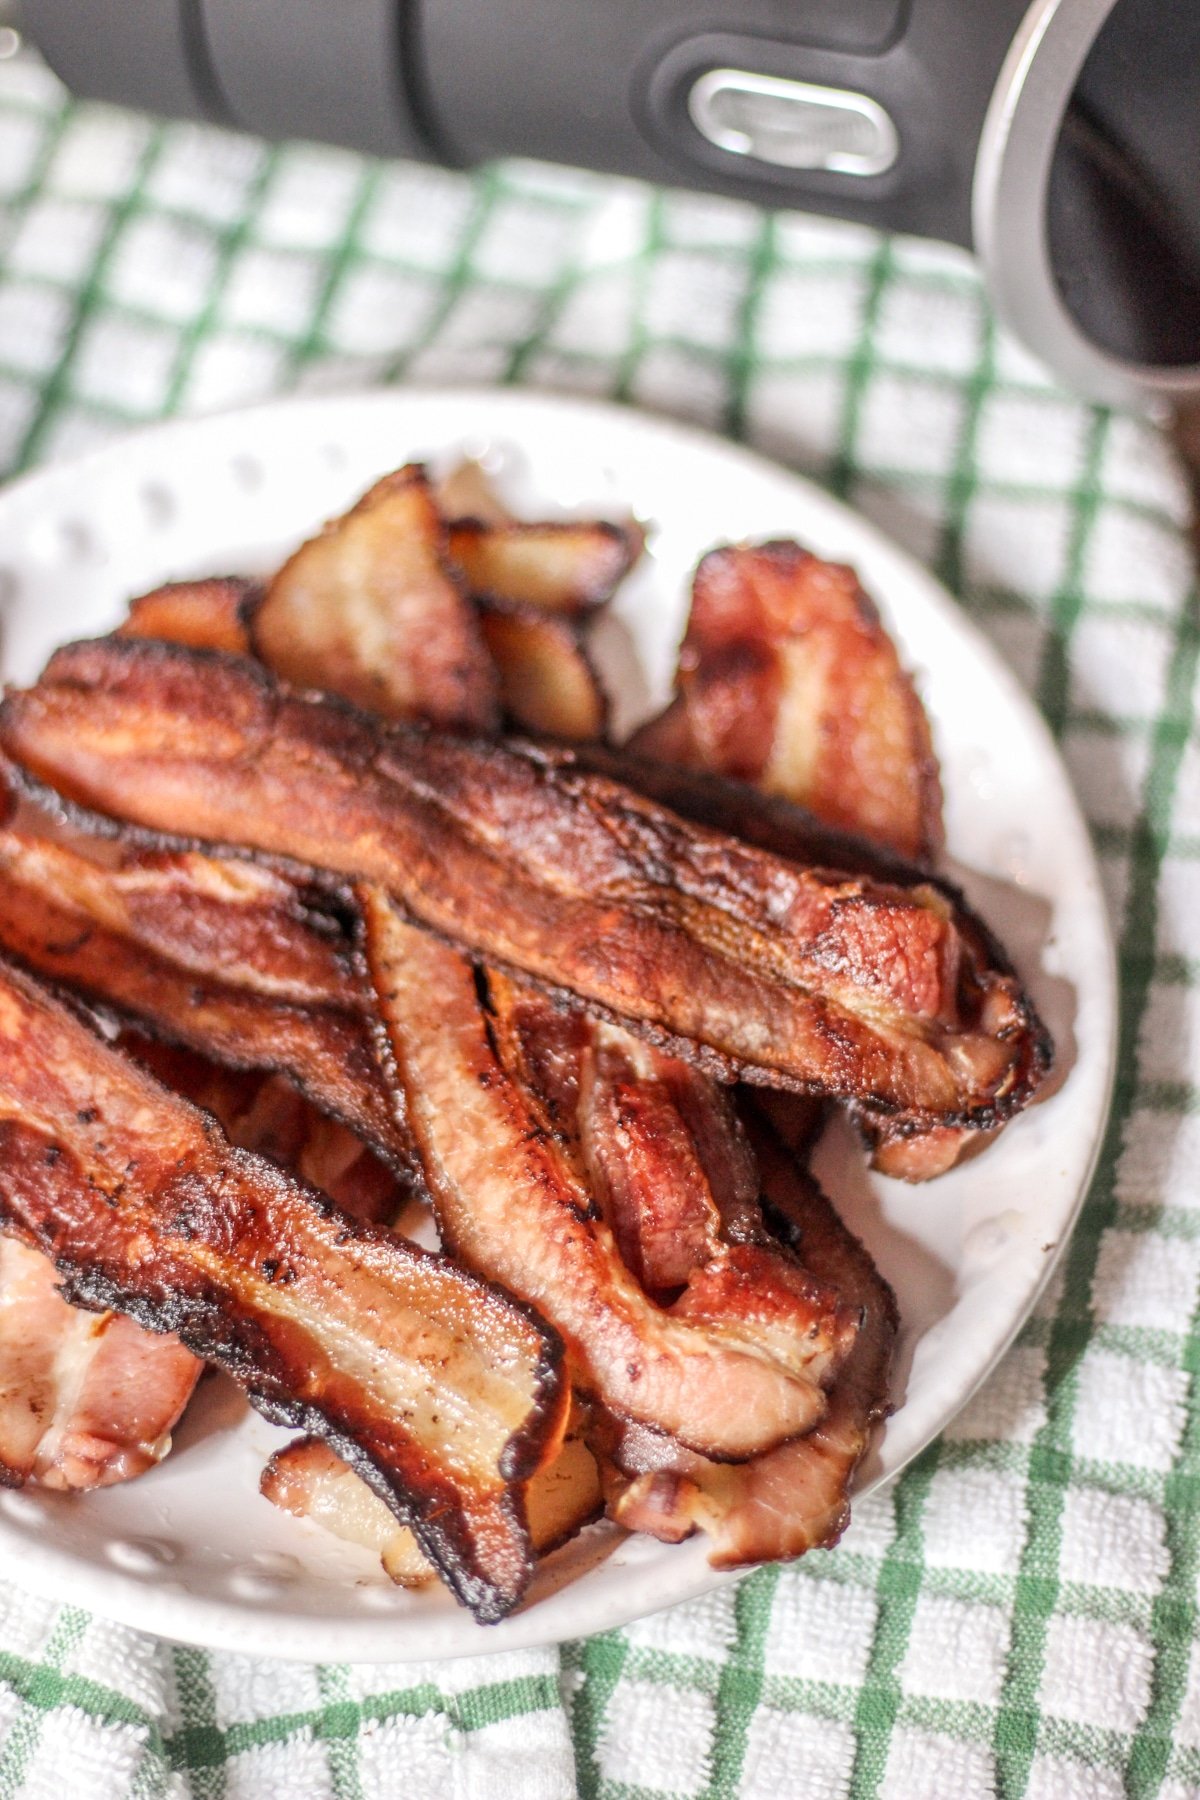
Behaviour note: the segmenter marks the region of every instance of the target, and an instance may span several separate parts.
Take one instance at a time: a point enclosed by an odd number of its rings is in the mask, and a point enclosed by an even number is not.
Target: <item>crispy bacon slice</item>
[[[382,479],[348,513],[305,544],[276,573],[250,623],[254,650],[269,666],[297,685],[331,689],[387,717],[404,718],[417,714],[439,724],[465,724],[484,731],[497,724],[496,681],[473,609],[447,564],[445,530],[423,467],[411,464]]]
[[[787,1366],[795,1361],[797,1340],[811,1331],[812,1280],[766,1231],[759,1203],[759,1178],[753,1155],[726,1093],[701,1072],[617,1027],[582,1019],[573,1038],[564,1035],[552,1002],[499,974],[488,977],[491,1037],[506,1072],[534,1116],[592,1193],[624,1264],[642,1288],[675,1319],[716,1328],[722,1341],[741,1343]]]
[[[126,1481],[155,1466],[170,1450],[171,1434],[190,1397],[203,1365],[173,1334],[152,1335],[116,1312],[82,1312],[63,1299],[54,1263],[35,1249],[8,1238],[0,1240],[0,1482],[6,1485],[30,1484],[65,1491],[81,1491]]]
[[[434,1580],[437,1571],[422,1552],[414,1534],[399,1523],[394,1513],[328,1445],[317,1439],[306,1436],[272,1454],[259,1480],[262,1496],[282,1510],[321,1527],[333,1535],[377,1554],[387,1575],[400,1586],[416,1588]]]
[[[66,984],[148,1030],[236,1068],[278,1071],[373,1147],[399,1172],[412,1178],[412,1156],[377,1056],[361,974],[350,959],[350,937],[322,899],[245,860],[151,851],[79,825],[66,841],[48,835],[48,820],[27,807],[0,827],[0,945],[49,978]]]
[[[443,1242],[453,1255],[505,1284],[549,1317],[567,1342],[577,1383],[620,1415],[647,1421],[711,1455],[739,1459],[809,1428],[824,1408],[821,1387],[844,1354],[858,1320],[838,1306],[837,1297],[796,1270],[788,1342],[749,1343],[735,1320],[693,1324],[655,1307],[625,1268],[607,1225],[595,1216],[590,1196],[531,1110],[525,1092],[500,1063],[471,965],[454,949],[405,922],[380,890],[361,889],[367,956]]]
[[[0,872],[58,896],[63,906],[197,976],[224,979],[241,990],[301,1005],[341,1005],[366,1011],[360,968],[356,965],[349,901],[309,884],[288,879],[246,858],[213,856],[190,850],[157,850],[102,820],[75,815],[67,827],[47,809],[21,802],[0,825]]]
[[[499,1291],[388,1233],[359,1224],[267,1161],[229,1146],[213,1120],[168,1092],[13,966],[0,967],[0,1211],[4,1231],[53,1257],[69,1298],[84,1305],[119,1309],[153,1331],[175,1331],[186,1346],[228,1370],[267,1417],[294,1424],[328,1442],[413,1530],[456,1594],[484,1622],[504,1615],[523,1593],[533,1562],[521,1488],[561,1442],[567,1402],[556,1335]]]
[[[603,606],[637,561],[644,546],[644,532],[632,521],[620,525],[603,521],[503,522],[462,519],[452,522],[448,531],[449,554],[475,597],[530,606],[549,613],[577,617]]]
[[[811,809],[817,818],[926,863],[942,849],[941,793],[929,726],[917,694],[874,610],[850,569],[823,563],[792,544],[773,544],[714,551],[697,570],[690,618],[679,661],[676,697],[666,711],[636,734],[632,747],[646,755],[742,778]],[[857,1102],[850,1107],[879,1172],[911,1181],[930,1180],[987,1140],[981,1131],[938,1125]]]
[[[411,1189],[347,1127],[317,1110],[294,1084],[281,1076],[223,1066],[191,1050],[125,1030],[118,1040],[122,1048],[168,1088],[215,1115],[232,1144],[272,1160],[333,1199],[342,1210],[364,1223],[391,1224],[412,1201]]]
[[[248,618],[261,598],[261,591],[255,583],[235,578],[212,578],[167,584],[131,600],[127,618],[117,627],[117,635],[166,640],[193,648],[214,649],[237,655],[252,654]]]
[[[300,1518],[306,1518],[340,1538],[377,1552],[388,1577],[402,1586],[421,1586],[435,1577],[437,1572],[423,1555],[412,1533],[398,1526],[394,1516],[355,1473],[318,1439],[301,1439],[274,1454],[263,1472],[259,1491],[274,1504]],[[532,1477],[525,1492],[530,1535],[539,1556],[548,1555],[601,1515],[603,1502],[598,1466],[585,1440],[581,1420],[572,1420],[556,1459]]]
[[[940,784],[927,718],[873,605],[850,568],[825,562],[789,541],[718,548],[702,558],[694,579],[690,615],[677,670],[677,701],[665,719],[645,729],[634,747],[669,760],[695,763],[786,795],[831,824],[856,830],[910,857],[927,862],[942,845]]]
[[[932,887],[904,889],[799,867],[738,841],[700,829],[607,779],[582,773],[566,753],[471,741],[398,725],[385,728],[332,702],[287,693],[251,665],[150,642],[106,640],[58,651],[35,689],[8,695],[0,715],[3,749],[74,799],[159,831],[185,829],[204,839],[231,842],[386,886],[422,924],[666,1041],[722,1074],[875,1101],[943,1123],[995,1122],[1021,1107],[1039,1071],[1021,1032],[1021,996],[1015,985],[978,966],[945,897]]]
[[[897,1320],[893,1295],[864,1248],[845,1227],[814,1181],[768,1132],[756,1128],[754,1139],[768,1199],[814,1274],[838,1288],[846,1302],[862,1309],[862,1326],[830,1392],[826,1414],[811,1433],[734,1469],[688,1453],[664,1439],[626,1429],[615,1453],[630,1474],[616,1479],[609,1510],[622,1525],[676,1542],[699,1526],[711,1539],[710,1560],[718,1569],[788,1559],[837,1542],[849,1519],[849,1489],[877,1420],[885,1415]]]
[[[0,1239],[0,1480],[71,1490],[105,1486],[133,1478],[162,1459],[203,1366],[172,1334],[156,1335],[114,1311],[98,1315],[70,1306],[59,1291],[57,1273],[49,1259],[12,1239]],[[121,1046],[168,1086],[217,1115],[232,1141],[293,1169],[359,1219],[383,1222],[395,1217],[403,1200],[394,1176],[343,1127],[317,1113],[294,1088],[278,1077],[251,1076],[219,1068],[188,1052],[125,1034]]]
[[[527,605],[481,605],[480,618],[485,640],[498,672],[503,713],[520,729],[563,740],[584,740],[604,736],[608,717],[608,701],[578,631],[562,616]]]

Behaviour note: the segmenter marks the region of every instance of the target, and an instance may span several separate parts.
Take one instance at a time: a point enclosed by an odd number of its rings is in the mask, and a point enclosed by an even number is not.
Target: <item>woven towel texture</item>
[[[1095,832],[1121,948],[1123,1019],[1116,1104],[1093,1191],[1060,1275],[993,1381],[892,1491],[863,1505],[844,1547],[624,1630],[550,1651],[415,1668],[287,1665],[174,1648],[82,1613],[0,1588],[0,1799],[324,1800],[541,1800],[745,1796],[747,1800],[1108,1800],[1120,1796],[1200,1797],[1200,1650],[1196,1649],[1200,1232],[1200,746],[1193,729],[1199,639],[1184,478],[1152,426],[1069,398],[993,326],[970,263],[957,253],[802,218],[520,164],[458,176],[73,107],[36,63],[0,64],[0,473],[80,450],[137,422],[282,392],[376,382],[518,382],[623,398],[743,437],[844,494],[939,572],[1017,670],[1058,734]]]

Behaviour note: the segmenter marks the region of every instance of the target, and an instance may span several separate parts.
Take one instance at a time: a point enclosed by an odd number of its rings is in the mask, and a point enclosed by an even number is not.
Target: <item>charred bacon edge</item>
[[[566,768],[572,764],[622,783],[694,823],[734,836],[803,866],[878,880],[899,888],[927,887],[943,898],[951,910],[966,947],[973,952],[981,969],[1013,985],[1012,999],[1026,1046],[1013,1086],[1022,1093],[1018,1105],[975,1109],[968,1115],[906,1113],[881,1101],[858,1104],[888,1118],[892,1128],[906,1135],[919,1133],[931,1123],[987,1131],[1009,1118],[1039,1087],[1052,1068],[1054,1053],[1051,1036],[999,939],[954,883],[856,834],[824,825],[799,804],[709,771],[699,771],[596,744],[540,744],[536,747]],[[760,1085],[750,1071],[733,1071],[750,1085]]]

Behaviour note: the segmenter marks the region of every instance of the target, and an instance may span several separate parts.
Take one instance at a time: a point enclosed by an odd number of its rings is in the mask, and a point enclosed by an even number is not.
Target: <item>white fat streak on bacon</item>
[[[0,1241],[0,1463],[7,1481],[75,1491],[122,1482],[155,1465],[169,1450],[172,1431],[191,1394],[203,1365],[172,1336],[153,1336],[119,1315],[86,1313],[69,1305],[57,1290],[57,1274],[48,1259],[8,1238]]]

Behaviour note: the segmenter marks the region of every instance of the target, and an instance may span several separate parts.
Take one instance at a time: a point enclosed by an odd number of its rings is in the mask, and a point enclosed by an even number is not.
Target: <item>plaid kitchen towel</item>
[[[1200,1455],[1196,1303],[1200,1274],[1200,743],[1193,730],[1199,637],[1183,475],[1151,425],[1073,400],[994,327],[969,261],[955,252],[750,207],[524,165],[454,175],[71,106],[37,63],[19,57],[0,66],[0,471],[71,453],[141,421],[295,389],[396,381],[518,382],[620,397],[743,437],[847,496],[941,574],[1033,691],[1061,742],[1095,832],[1121,948],[1123,1020],[1116,1105],[1090,1201],[1058,1278],[993,1381],[893,1489],[862,1506],[844,1546],[625,1629],[556,1650],[424,1667],[296,1666],[179,1649],[8,1587],[0,1605],[0,1799],[412,1797],[416,1800],[698,1799],[1079,1800],[1200,1796],[1200,1649],[1196,1645]]]

